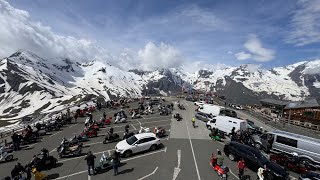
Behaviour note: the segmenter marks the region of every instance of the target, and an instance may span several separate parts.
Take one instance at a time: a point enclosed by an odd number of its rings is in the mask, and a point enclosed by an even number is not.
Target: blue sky
[[[67,47],[59,45],[58,49],[76,48],[70,52],[63,51],[65,55],[80,51],[79,56],[83,56],[82,52],[89,57],[103,48],[102,57],[118,56],[125,51],[133,61],[153,63],[161,61],[168,66],[178,66],[182,63],[200,61],[204,64],[224,64],[233,66],[248,63],[260,64],[266,68],[291,64],[303,60],[312,60],[320,57],[320,0],[311,1],[305,0],[300,1],[290,0],[207,0],[200,1],[162,0],[120,0],[116,1],[110,0],[53,0],[11,0],[9,5],[16,9],[20,9],[28,12],[27,20],[23,19],[18,21],[26,24],[30,21],[36,32],[44,34],[53,34],[64,38],[69,37],[76,40],[85,38],[86,42],[81,48],[72,43]],[[82,48],[87,46],[87,40],[90,45],[88,52]],[[37,28],[48,28],[45,33]],[[33,51],[42,49],[36,45]],[[20,48],[18,43],[11,48]],[[32,44],[38,44],[36,40],[32,39]],[[53,55],[61,51],[47,53]],[[15,18],[4,14],[6,18]],[[40,21],[40,27],[34,27]],[[26,43],[25,47],[34,47]],[[62,40],[59,44],[66,44]],[[109,55],[104,56],[103,52]]]

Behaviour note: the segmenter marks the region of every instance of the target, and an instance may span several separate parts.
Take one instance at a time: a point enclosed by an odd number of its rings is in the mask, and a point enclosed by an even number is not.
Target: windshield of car
[[[130,145],[131,145],[137,141],[138,139],[134,136],[131,137],[127,139],[126,138],[126,142]]]

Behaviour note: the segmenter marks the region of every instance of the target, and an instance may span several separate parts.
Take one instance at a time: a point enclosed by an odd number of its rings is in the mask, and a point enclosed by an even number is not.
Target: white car
[[[132,154],[144,151],[149,150],[153,151],[157,149],[157,148],[160,143],[160,139],[156,137],[157,136],[153,133],[140,133],[142,134],[137,134],[127,139],[121,141],[116,145],[115,150],[121,154],[122,156],[127,157],[131,156]]]
[[[201,101],[193,103],[197,106],[201,106],[207,103],[204,102],[206,101]]]

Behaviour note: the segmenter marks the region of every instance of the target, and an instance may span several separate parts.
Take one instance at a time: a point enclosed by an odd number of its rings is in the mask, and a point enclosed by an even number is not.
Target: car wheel
[[[211,130],[211,126],[207,125],[207,129]]]
[[[158,147],[154,144],[150,147],[150,151],[155,151],[157,148]]]
[[[13,155],[8,155],[5,159],[5,161],[9,161],[13,160]]]
[[[127,158],[131,156],[132,155],[132,151],[128,150],[126,151],[125,151],[123,155],[124,155],[125,158]]]
[[[235,161],[235,156],[233,154],[229,154],[228,156],[231,161]]]
[[[256,143],[254,144],[255,148],[256,148],[260,150],[261,148],[261,144],[260,143]]]

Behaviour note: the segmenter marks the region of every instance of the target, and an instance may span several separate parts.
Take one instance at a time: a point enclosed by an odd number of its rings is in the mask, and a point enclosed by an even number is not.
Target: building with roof
[[[285,106],[291,102],[286,101],[271,99],[263,99],[261,100],[260,101],[261,107],[270,109],[271,112],[280,116],[283,112],[285,107],[287,107]]]
[[[297,102],[291,102],[286,105],[283,111],[283,117],[290,120],[295,120],[306,121],[311,122],[316,124],[320,124],[320,100],[314,99],[310,99],[308,100]]]

